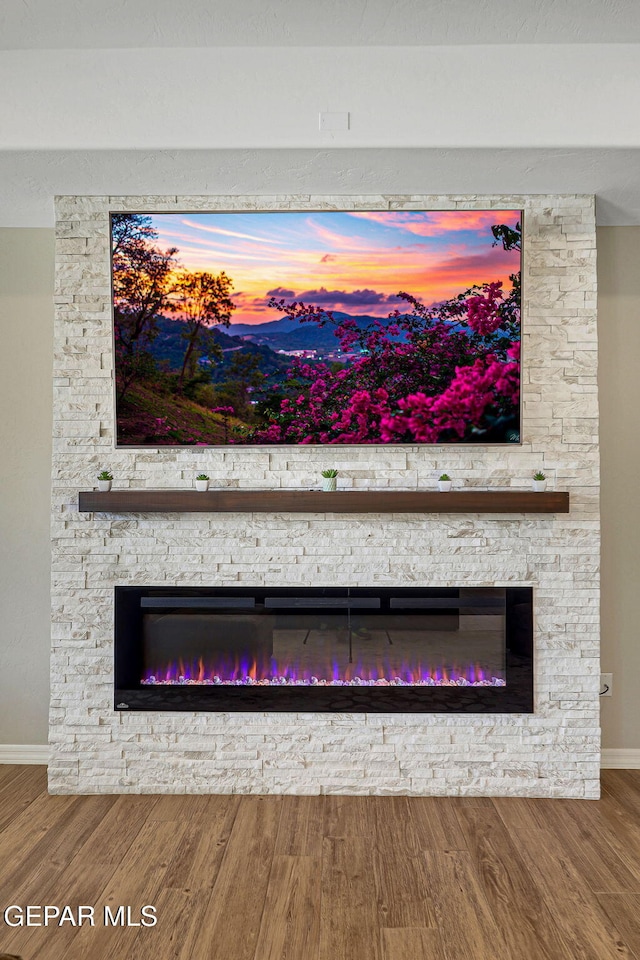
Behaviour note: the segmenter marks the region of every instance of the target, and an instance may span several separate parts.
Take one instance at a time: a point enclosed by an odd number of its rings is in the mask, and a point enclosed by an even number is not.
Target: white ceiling
[[[232,0],[60,0],[0,0],[0,49],[32,49],[253,46],[335,46],[541,43],[640,43],[640,3],[636,0]]]

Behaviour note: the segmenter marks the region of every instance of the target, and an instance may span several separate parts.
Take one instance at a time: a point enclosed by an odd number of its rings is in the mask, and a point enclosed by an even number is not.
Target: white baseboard
[[[602,750],[601,761],[601,769],[640,769],[640,749],[635,749],[631,748],[627,749],[618,749],[611,748]]]
[[[0,764],[48,764],[49,748],[47,745],[40,745],[0,744]]]

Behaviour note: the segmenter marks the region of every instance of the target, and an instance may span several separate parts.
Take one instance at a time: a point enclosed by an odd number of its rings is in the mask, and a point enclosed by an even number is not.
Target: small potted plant
[[[113,475],[107,470],[104,470],[99,473],[97,478],[98,482],[98,490],[101,492],[107,492],[111,490],[112,483],[113,479]]]
[[[208,475],[201,473],[196,477],[195,482],[196,490],[200,492],[206,492],[208,489],[210,479]]]
[[[337,480],[338,470],[334,468],[330,468],[320,472],[323,478],[323,491],[335,491],[337,488]]]
[[[445,472],[438,478],[438,484],[439,490],[443,492],[447,492],[451,490],[452,485],[452,481],[450,477]]]
[[[547,481],[546,475],[542,471],[538,471],[533,474],[532,483],[534,492],[535,491],[541,492],[545,490]]]

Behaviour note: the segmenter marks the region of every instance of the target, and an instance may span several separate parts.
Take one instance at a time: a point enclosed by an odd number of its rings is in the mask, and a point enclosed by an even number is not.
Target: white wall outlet
[[[319,131],[329,131],[333,132],[346,131],[350,130],[350,116],[349,112],[319,112]]]
[[[613,676],[612,673],[602,673],[600,676],[600,696],[604,696],[611,697],[612,695]]]

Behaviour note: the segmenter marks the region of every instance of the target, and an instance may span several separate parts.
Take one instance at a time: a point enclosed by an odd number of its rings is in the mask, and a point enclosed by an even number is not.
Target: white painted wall
[[[629,107],[640,102],[640,44],[575,44],[403,47],[261,47],[110,50],[8,50],[0,54],[0,89],[11,94],[0,99],[0,126],[3,149],[130,149],[293,148],[327,146],[374,147],[636,147],[640,145],[640,112]],[[318,111],[350,111],[352,128],[345,133],[321,133],[318,128]]]
[[[597,194],[597,224],[602,225],[640,225],[640,179],[634,172],[640,170],[640,149],[442,149],[330,148],[279,150],[268,149],[246,150],[62,150],[0,151],[0,227],[52,227],[54,223],[54,195],[235,195],[301,194],[354,195],[390,192],[445,194]]]

